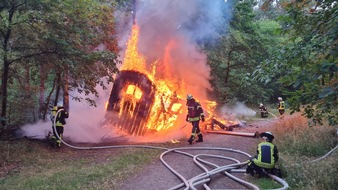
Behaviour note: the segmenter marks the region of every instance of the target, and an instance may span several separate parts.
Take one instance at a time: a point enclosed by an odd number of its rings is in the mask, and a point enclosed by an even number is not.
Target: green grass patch
[[[36,190],[41,189],[68,189],[117,189],[116,185],[132,174],[141,170],[143,165],[148,163],[153,160],[158,158],[162,150],[150,149],[118,149],[119,153],[111,155],[107,154],[100,156],[100,152],[90,154],[82,154],[78,152],[81,150],[63,150],[61,155],[57,152],[61,150],[48,149],[37,142],[13,142],[9,145],[1,141],[1,158],[5,158],[2,168],[7,166],[5,165],[18,164],[16,172],[10,172],[0,177],[0,189],[4,190],[23,189],[32,189]],[[111,153],[117,150],[111,149]],[[7,150],[4,155],[3,149]],[[82,150],[84,153],[88,150]]]
[[[277,189],[282,187],[279,183],[274,180],[270,178],[258,178],[260,179],[256,179],[253,183],[259,187],[261,189]]]

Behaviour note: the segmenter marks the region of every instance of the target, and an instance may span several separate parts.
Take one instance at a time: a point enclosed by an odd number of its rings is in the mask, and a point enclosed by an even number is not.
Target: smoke
[[[157,62],[157,67],[156,74],[159,76],[166,76],[165,72],[169,70],[171,75],[180,89],[185,89],[179,95],[184,96],[188,93],[193,94],[197,99],[202,100],[207,99],[207,91],[212,89],[209,82],[210,74],[210,69],[207,63],[207,58],[202,49],[204,45],[213,43],[219,39],[221,33],[226,31],[228,22],[232,18],[230,13],[232,6],[232,2],[221,0],[211,0],[213,1],[199,0],[135,0],[128,23],[126,14],[118,14],[119,26],[124,29],[119,30],[120,44],[121,49],[124,50],[127,38],[129,37],[133,21],[139,26],[140,32],[138,48],[141,54],[145,57],[150,70],[154,62]],[[163,59],[169,50],[169,57],[164,64]]]
[[[191,93],[198,99],[203,100],[207,99],[207,90],[211,89],[208,79],[210,75],[210,69],[207,63],[207,59],[205,54],[201,48],[205,43],[211,43],[219,38],[220,26],[229,19],[224,17],[229,15],[224,15],[223,10],[227,7],[231,7],[231,3],[220,0],[207,1],[203,0],[163,0],[159,1],[155,0],[138,0],[136,7],[136,22],[140,27],[139,50],[146,58],[149,64],[164,57],[165,49],[172,41],[176,41],[174,47],[170,49],[170,59],[166,67],[171,67],[172,75],[185,84],[180,87],[186,89],[186,93]]]
[[[257,112],[249,108],[245,105],[246,104],[242,102],[238,102],[233,106],[227,106],[225,105],[220,109],[222,114],[225,115],[234,117],[247,116],[255,116],[256,113]]]
[[[64,139],[69,139],[73,142],[84,142],[93,143],[102,141],[103,138],[109,136],[111,137],[119,135],[114,135],[114,129],[102,127],[104,119],[105,111],[105,105],[110,95],[110,90],[103,90],[98,88],[100,96],[98,97],[90,97],[96,101],[97,107],[90,106],[85,102],[79,102],[74,100],[70,100],[70,104],[69,117],[66,121],[66,125],[64,127]],[[45,139],[49,131],[52,131],[52,121],[48,119],[48,121],[40,121],[35,124],[31,124],[23,126],[20,130],[19,135],[37,139]],[[70,96],[84,97],[80,94],[72,93]],[[107,88],[111,90],[111,85]]]
[[[177,81],[177,83],[184,92],[192,94],[198,100],[207,100],[207,91],[212,89],[209,82],[210,73],[210,69],[207,63],[207,58],[202,48],[207,44],[211,44],[219,39],[219,33],[227,29],[226,24],[231,18],[230,14],[226,15],[225,10],[230,10],[232,6],[231,1],[217,0],[135,0],[136,4],[133,10],[129,15],[129,22],[126,22],[126,15],[121,11],[115,14],[120,16],[117,20],[119,21],[118,26],[122,26],[117,30],[119,38],[119,45],[121,49],[121,58],[123,59],[123,52],[125,45],[130,33],[133,22],[132,16],[134,15],[136,24],[140,27],[140,32],[138,48],[140,52],[145,57],[149,68],[156,60],[162,60],[162,65],[166,53],[169,51],[169,58],[161,68],[165,67],[169,68],[171,77]],[[102,127],[102,123],[104,119],[106,102],[109,98],[111,87],[108,90],[100,92],[100,97],[96,99],[97,103],[97,107],[93,107],[89,106],[85,103],[70,101],[70,116],[67,120],[64,132],[64,137],[70,139],[75,142],[99,142],[106,138],[112,138],[124,135],[118,133],[113,126]],[[167,141],[171,139],[179,139],[190,134],[191,127],[189,123],[185,124],[183,119],[178,126],[170,131],[165,131],[150,135],[145,138],[139,137],[129,137],[132,140],[159,142]],[[51,128],[52,122],[48,121],[22,127],[23,132],[27,136],[35,136],[43,139]],[[165,76],[162,70],[155,71],[160,75]],[[184,96],[187,94],[180,94]]]

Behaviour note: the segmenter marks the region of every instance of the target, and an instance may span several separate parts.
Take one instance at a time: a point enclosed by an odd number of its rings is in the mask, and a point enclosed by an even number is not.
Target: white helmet
[[[63,103],[59,102],[58,104],[57,102],[57,107],[63,107]]]
[[[267,139],[271,142],[274,138],[273,134],[270,132],[264,132],[260,134],[260,137],[264,137],[269,138]]]
[[[190,94],[187,95],[187,100],[189,100],[193,99],[193,96]]]
[[[264,104],[260,103],[260,107],[264,106],[262,105]]]
[[[278,97],[278,100],[281,101],[283,100],[282,97]]]

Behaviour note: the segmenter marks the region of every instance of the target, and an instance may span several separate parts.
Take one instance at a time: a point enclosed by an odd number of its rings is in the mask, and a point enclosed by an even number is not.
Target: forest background
[[[158,152],[133,150],[125,153],[111,155],[112,151],[102,152],[96,158],[96,151],[77,153],[66,148],[53,152],[39,141],[13,140],[9,137],[10,132],[28,124],[33,124],[41,120],[47,121],[52,106],[61,101],[73,118],[72,108],[68,106],[71,99],[96,106],[95,97],[100,95],[97,86],[101,86],[105,91],[113,81],[120,65],[121,48],[118,43],[123,33],[127,33],[124,26],[126,20],[132,20],[136,0],[0,0],[0,68],[1,78],[0,101],[0,136],[1,164],[0,183],[5,189],[46,188],[54,189],[61,186],[58,179],[71,182],[63,183],[64,189],[101,187],[105,189],[105,182],[115,179],[122,181],[134,173],[136,168],[142,169],[141,165],[158,158]],[[210,68],[210,84],[212,88],[208,95],[220,105],[233,105],[240,101],[257,110],[260,102],[275,110],[277,97],[283,97],[287,106],[287,113],[300,112],[308,119],[294,117],[293,121],[285,120],[280,126],[276,125],[273,132],[280,151],[282,171],[288,174],[284,176],[292,189],[335,189],[337,185],[337,172],[336,156],[311,164],[297,164],[318,158],[337,146],[337,127],[338,117],[337,106],[338,78],[337,74],[338,36],[338,1],[327,0],[212,0],[233,5],[229,7],[221,7],[223,16],[216,27],[219,39],[206,43],[197,41],[198,46],[207,56],[207,63]],[[109,158],[100,167],[86,163],[94,157],[103,162],[104,154]],[[69,170],[65,172],[60,170],[60,164]],[[270,181],[265,187],[272,188]],[[116,185],[114,181],[108,185]],[[90,181],[94,184],[85,183]]]
[[[217,42],[201,43],[200,48],[207,54],[207,62],[210,67],[210,83],[213,89],[209,94],[219,105],[243,102],[249,106],[256,107],[261,102],[275,106],[277,97],[281,96],[286,100],[288,109],[292,112],[301,112],[316,124],[327,123],[335,126],[338,121],[337,104],[338,81],[337,72],[338,38],[337,1],[318,1],[304,0],[300,1],[272,0],[241,0],[226,2],[234,4],[231,10],[225,8],[223,14],[232,14],[231,20],[226,16],[217,29],[220,38]],[[80,0],[75,3],[71,0],[56,1],[48,0],[8,0],[0,2],[0,39],[1,43],[0,54],[1,88],[0,92],[1,116],[0,136],[4,138],[5,131],[42,120],[46,120],[51,107],[61,100],[67,110],[69,106],[69,92],[74,91],[87,96],[71,96],[78,101],[86,101],[95,107],[95,100],[86,95],[98,96],[97,85],[105,89],[113,80],[114,74],[118,73],[119,57],[118,35],[122,21],[118,15],[131,18],[135,0]]]

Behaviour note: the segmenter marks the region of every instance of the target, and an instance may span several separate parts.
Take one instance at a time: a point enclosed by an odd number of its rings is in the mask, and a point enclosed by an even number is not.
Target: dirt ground
[[[217,150],[213,150],[217,148],[224,148],[243,151],[251,155],[255,154],[257,145],[260,140],[258,138],[229,135],[208,133],[204,131],[204,142],[200,143],[194,142],[191,146],[185,139],[178,143],[176,147],[187,148],[195,148],[198,150],[183,150],[183,151],[193,155],[200,154],[210,154],[230,157],[238,160],[241,162],[248,160],[248,157],[242,154],[231,152],[233,151]],[[160,157],[158,159],[143,167],[140,172],[136,172],[130,177],[119,184],[117,189],[130,190],[138,189],[143,190],[156,190],[169,189],[182,183],[180,179],[176,176],[161,162]],[[163,157],[168,165],[178,172],[185,178],[189,179],[199,174],[204,172],[193,162],[193,158],[182,154],[174,153],[169,153]],[[66,157],[71,159],[84,157],[93,159],[93,162],[105,162],[105,156],[111,156],[112,151],[106,150],[86,150],[88,151],[75,150],[65,146],[57,152],[64,152]],[[269,131],[272,129],[274,123],[280,119],[269,119],[267,120],[259,120],[242,125],[232,130],[235,132],[242,132],[251,133]],[[230,179],[222,174],[212,176],[210,184],[208,184],[211,189],[247,189],[246,187]],[[4,177],[19,168],[20,163],[14,163],[4,165],[0,164],[0,177]],[[208,161],[220,166],[235,163],[232,161],[214,158],[204,158]],[[233,174],[242,179],[248,178],[242,173]],[[115,143],[115,145],[124,145],[125,143],[122,138],[120,141]],[[38,143],[35,145],[45,146],[44,144]],[[201,186],[197,186],[198,189],[205,189]],[[209,150],[202,150],[197,148],[200,147]],[[119,150],[115,150],[114,153],[119,154]],[[30,141],[29,143],[34,143],[34,141]],[[105,144],[100,144],[98,146],[102,146]],[[212,169],[211,167],[207,169]]]
[[[139,189],[146,190],[156,190],[169,189],[183,182],[175,175],[163,164],[159,157],[159,159],[146,166],[138,173],[136,173],[128,179],[125,180],[120,184],[118,189],[129,190]],[[228,148],[243,151],[251,155],[254,155],[256,151],[256,147],[260,140],[259,138],[255,138],[240,136],[208,133],[204,132],[204,142],[200,143],[195,142],[191,145],[186,141],[179,142],[180,147],[195,148],[200,147],[207,148]],[[175,153],[171,153],[164,156],[164,160],[175,170],[181,174],[184,178],[189,179],[203,172],[193,161],[193,158],[182,154]],[[267,120],[259,120],[246,124],[234,129],[234,132],[243,132],[250,133],[270,131],[273,126],[273,123],[278,122],[278,119],[271,119]],[[230,179],[222,174],[212,176],[210,184],[208,184],[211,189],[247,189],[246,187]],[[248,160],[247,156],[229,151],[209,150],[184,150],[184,151],[194,155],[199,154],[209,154],[225,156],[237,159],[241,162]],[[235,163],[232,161],[228,161],[223,159],[211,158],[207,158],[205,159],[220,166]],[[248,176],[244,175],[244,173],[236,173],[235,176],[245,180]],[[197,189],[204,189],[200,184]]]

